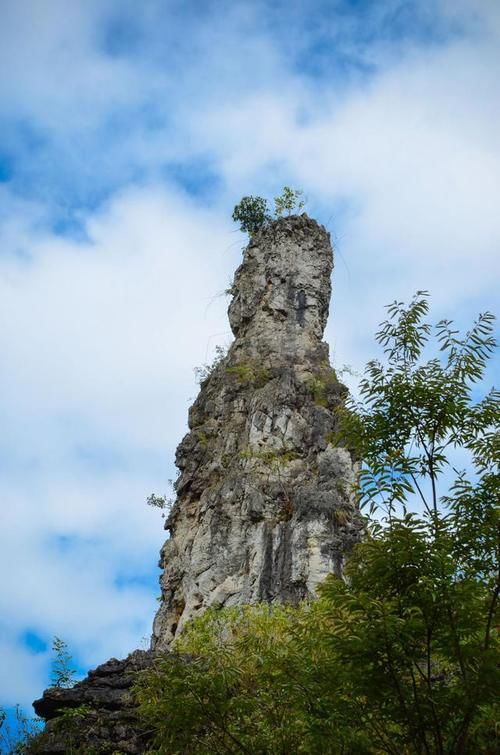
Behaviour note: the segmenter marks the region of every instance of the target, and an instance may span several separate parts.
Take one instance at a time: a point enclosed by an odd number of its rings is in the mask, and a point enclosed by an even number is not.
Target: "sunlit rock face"
[[[166,524],[171,533],[161,552],[162,603],[154,622],[152,648],[165,650],[187,622],[209,606],[278,601],[295,602],[314,595],[316,586],[331,572],[341,573],[344,557],[360,534],[360,518],[351,493],[357,467],[347,450],[335,444],[336,411],[347,393],[330,366],[328,347],[322,340],[329,309],[333,255],[328,232],[305,214],[275,220],[253,237],[235,274],[228,316],[235,339],[227,354],[202,383],[200,392],[189,413],[189,432],[177,448],[176,459],[179,475],[176,485],[177,498]]]

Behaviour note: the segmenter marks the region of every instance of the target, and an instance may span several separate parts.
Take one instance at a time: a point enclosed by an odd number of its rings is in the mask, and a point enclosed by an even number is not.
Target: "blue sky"
[[[52,636],[65,638],[82,670],[145,643],[156,606],[158,553],[164,537],[161,517],[144,504],[149,493],[167,491],[176,446],[185,431],[187,410],[197,391],[192,367],[210,361],[216,345],[230,342],[224,293],[239,262],[244,239],[231,222],[232,208],[243,194],[276,195],[285,183],[305,190],[308,212],[329,227],[337,249],[332,310],[327,332],[334,364],[360,366],[374,354],[373,335],[387,302],[429,288],[435,317],[450,316],[465,324],[481,309],[498,310],[500,227],[500,101],[498,89],[500,5],[488,0],[353,1],[247,0],[193,2],[110,0],[2,0],[0,7],[0,344],[0,494],[3,520],[0,534],[0,704],[28,704],[47,684]]]

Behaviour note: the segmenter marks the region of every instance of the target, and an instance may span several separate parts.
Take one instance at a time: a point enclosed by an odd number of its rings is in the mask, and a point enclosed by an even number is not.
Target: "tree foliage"
[[[274,199],[274,216],[270,213],[266,199],[259,196],[244,196],[238,204],[234,208],[232,217],[234,221],[240,223],[240,230],[247,233],[251,236],[266,225],[270,221],[276,218],[298,212],[304,207],[305,202],[301,198],[304,192],[285,186],[283,189],[282,194]]]
[[[371,360],[361,381],[359,399],[350,403],[339,415],[339,437],[363,462],[357,493],[368,514],[367,536],[352,552],[343,580],[332,576],[319,588],[319,599],[296,606],[250,606],[209,611],[188,626],[175,647],[178,653],[160,659],[154,669],[144,674],[137,691],[144,724],[154,733],[156,753],[369,753],[454,755],[498,752],[498,637],[494,630],[498,599],[499,392],[481,393],[481,385],[494,345],[492,316],[485,312],[462,337],[448,320],[433,327],[426,320],[428,312],[427,293],[419,292],[408,306],[394,302],[376,337],[385,351],[385,361]],[[467,471],[459,469],[457,460],[465,460]]]
[[[407,308],[399,301],[388,306],[388,319],[381,324],[377,337],[386,354],[386,364],[376,360],[369,361],[360,385],[360,401],[350,403],[342,417],[341,439],[349,445],[364,462],[360,483],[361,503],[370,505],[370,514],[380,509],[388,516],[397,511],[405,511],[417,495],[427,514],[437,517],[441,504],[452,504],[465,480],[464,474],[458,473],[451,497],[443,498],[438,488],[438,478],[444,476],[443,485],[452,471],[457,449],[467,455],[473,475],[475,490],[496,479],[500,457],[499,410],[500,392],[493,387],[481,400],[474,401],[474,395],[479,392],[476,386],[484,375],[488,360],[496,345],[492,332],[494,317],[488,312],[481,314],[468,333],[461,337],[451,321],[441,320],[433,329],[425,319],[428,311],[427,292],[418,292]],[[439,352],[424,362],[423,356],[433,330]]]
[[[250,236],[257,232],[265,223],[271,219],[268,209],[267,200],[259,196],[244,196],[238,204],[234,208],[232,217],[235,222],[239,222],[241,231],[249,234]]]
[[[75,682],[76,670],[72,668],[73,659],[69,652],[67,643],[58,637],[54,637],[52,648],[54,654],[54,658],[52,662],[52,684],[56,687],[71,687]]]
[[[282,194],[274,199],[275,207],[275,216],[280,217],[284,215],[290,215],[295,211],[299,211],[304,207],[305,203],[301,198],[303,195],[303,191],[293,189],[287,186],[283,188]]]

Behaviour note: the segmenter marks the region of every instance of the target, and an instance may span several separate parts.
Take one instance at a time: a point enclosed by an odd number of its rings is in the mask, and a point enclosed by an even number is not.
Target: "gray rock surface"
[[[33,703],[36,714],[47,721],[44,732],[39,736],[28,751],[33,753],[58,754],[70,752],[93,753],[129,753],[134,755],[145,752],[147,748],[147,734],[141,730],[135,714],[135,703],[130,690],[138,672],[147,668],[152,664],[154,656],[151,651],[136,651],[123,660],[112,659],[91,671],[85,679],[70,688],[53,687],[46,690],[41,698]],[[68,713],[82,711],[77,717],[68,717]],[[65,718],[60,717],[62,712],[67,714]]]
[[[347,449],[335,446],[336,410],[347,393],[330,366],[327,345],[322,340],[330,303],[333,257],[329,234],[306,214],[276,220],[254,236],[235,275],[228,315],[235,339],[224,359],[219,360],[201,386],[199,395],[189,413],[189,432],[177,448],[176,463],[180,473],[176,485],[177,498],[166,524],[171,533],[160,554],[162,602],[154,622],[152,647],[166,650],[186,622],[209,606],[278,601],[295,601],[314,595],[316,586],[331,572],[341,573],[344,555],[359,536],[360,522],[351,491],[357,469]]]

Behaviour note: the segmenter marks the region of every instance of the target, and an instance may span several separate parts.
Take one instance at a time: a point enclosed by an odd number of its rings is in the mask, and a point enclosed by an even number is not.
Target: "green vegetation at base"
[[[361,382],[360,398],[339,412],[339,438],[364,461],[358,490],[360,501],[368,514],[366,539],[355,547],[346,566],[345,579],[331,577],[319,588],[319,599],[296,606],[262,605],[210,610],[189,625],[176,644],[177,654],[167,655],[141,677],[136,689],[142,723],[154,737],[152,753],[247,753],[267,755],[299,753],[356,755],[365,753],[461,755],[498,752],[498,635],[494,632],[498,602],[498,515],[500,450],[498,390],[476,399],[494,346],[492,315],[483,313],[465,336],[460,336],[449,321],[442,321],[434,328],[436,353],[424,362],[423,351],[433,347],[426,294],[420,292],[408,306],[394,302],[376,338],[385,350],[386,362],[370,361]],[[467,459],[468,473],[456,469],[456,458]]]

